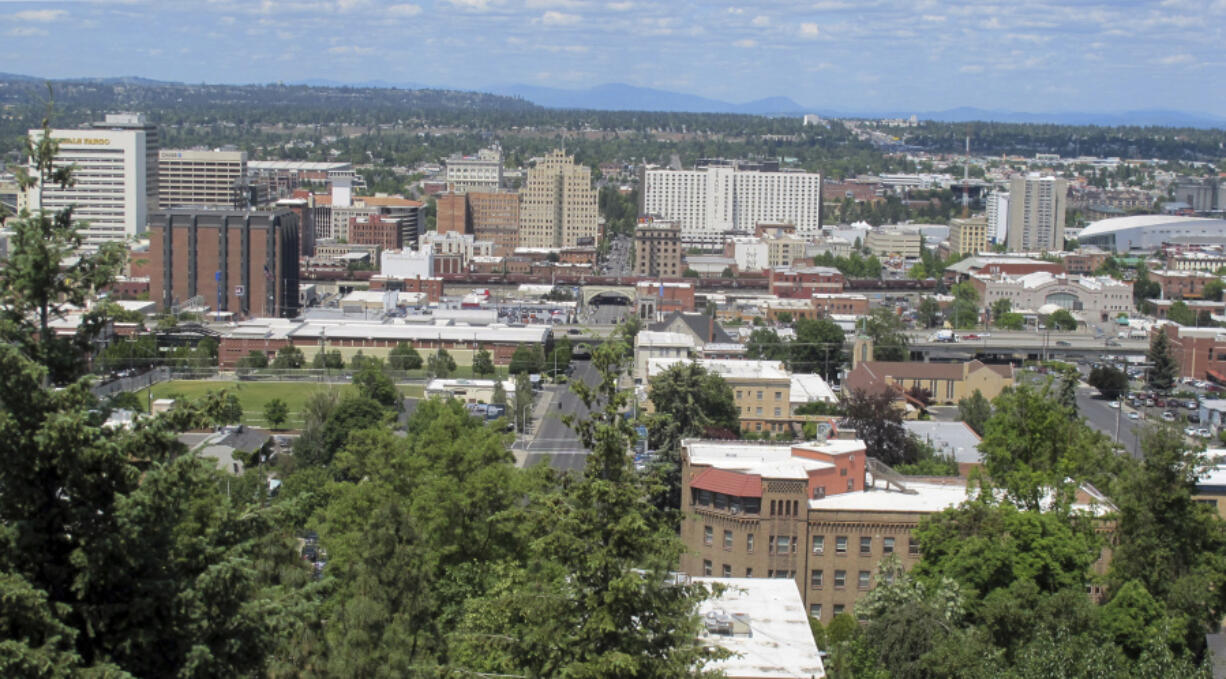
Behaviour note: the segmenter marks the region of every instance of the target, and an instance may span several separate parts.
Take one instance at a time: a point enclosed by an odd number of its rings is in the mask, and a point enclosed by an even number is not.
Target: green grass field
[[[281,382],[180,380],[157,384],[152,387],[152,399],[178,396],[190,400],[200,398],[209,392],[228,388],[236,394],[244,410],[243,423],[258,426],[266,426],[263,413],[265,405],[274,398],[281,398],[288,406],[289,418],[282,428],[299,428],[302,424],[302,408],[307,399],[313,394],[320,391],[335,390],[342,396],[356,392],[351,384],[324,384],[308,382]],[[424,392],[423,385],[396,385],[405,397],[420,398]],[[148,402],[148,390],[142,390],[136,394],[144,402]]]

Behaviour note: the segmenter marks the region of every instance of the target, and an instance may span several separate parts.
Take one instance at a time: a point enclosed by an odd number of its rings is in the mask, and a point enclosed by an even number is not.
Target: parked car
[[[1192,410],[1198,408],[1198,403],[1195,401],[1187,401],[1185,404],[1185,408]]]
[[[1120,408],[1120,402],[1118,401],[1112,401],[1107,405],[1111,408],[1116,409]]]
[[[1126,416],[1130,419],[1134,420],[1138,420],[1139,418],[1139,414],[1138,412],[1134,410],[1135,411],[1129,411]]]
[[[1176,418],[1175,414],[1171,411],[1167,411],[1162,413],[1161,417],[1163,421],[1169,422],[1173,422]]]
[[[1196,427],[1189,426],[1184,429],[1185,435],[1190,436],[1196,436],[1198,431]]]
[[[1210,438],[1211,434],[1210,430],[1202,427],[1197,430],[1197,436],[1204,438]]]

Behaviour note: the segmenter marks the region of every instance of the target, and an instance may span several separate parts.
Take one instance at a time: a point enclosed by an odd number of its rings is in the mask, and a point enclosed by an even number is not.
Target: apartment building
[[[675,221],[644,219],[637,224],[634,233],[635,260],[634,265],[634,274],[639,276],[680,278],[684,272],[682,261],[684,252],[682,248],[680,224]]]
[[[809,615],[827,624],[838,614],[853,611],[857,600],[877,585],[876,570],[882,559],[895,555],[907,571],[921,559],[920,547],[913,534],[922,518],[964,502],[971,496],[963,478],[903,478],[869,457],[863,440],[832,440],[782,444],[689,440],[682,442],[682,504],[686,515],[680,531],[686,550],[681,559],[681,571],[697,575],[793,580],[799,588]],[[1114,509],[1107,498],[1085,485],[1077,491],[1075,510],[1099,517]],[[1106,547],[1095,571],[1105,572],[1111,554]]]
[[[1215,280],[1222,281],[1221,277],[1209,272],[1193,270],[1154,270],[1149,272],[1149,277],[1160,285],[1162,297],[1168,299],[1200,299],[1203,295],[1204,286],[1210,281]]]
[[[472,230],[466,195],[462,193],[448,192],[436,196],[436,232],[441,233],[448,233],[453,232],[463,234],[471,233]]]
[[[19,196],[20,206],[35,210],[57,211],[73,206],[73,221],[84,226],[82,232],[86,246],[96,246],[106,242],[123,241],[138,236],[146,230],[149,207],[156,201],[157,129],[145,124],[143,114],[109,114],[104,123],[96,123],[84,129],[52,129],[49,134],[60,144],[54,162],[57,167],[72,166],[75,182],[71,187],[37,186]],[[42,139],[43,129],[29,130],[31,139]],[[149,145],[152,145],[152,169]]]
[[[150,294],[165,310],[198,297],[216,310],[231,312],[243,317],[260,316],[293,316],[298,308],[299,254],[297,215],[291,210],[249,211],[210,209],[175,209],[153,213],[149,255],[152,261]]]
[[[1064,237],[1065,213],[1067,205],[1067,181],[1062,178],[1031,175],[1013,177],[1010,182],[1007,248],[1012,252],[1056,252],[1064,250]]]
[[[807,239],[816,238],[821,232],[821,175],[814,173],[778,171],[776,163],[772,169],[743,169],[743,165],[714,164],[691,170],[652,169],[644,172],[643,212],[680,222],[682,239],[685,245],[712,248],[721,247],[728,232],[751,232],[758,223],[788,222],[796,226],[798,236]]]
[[[594,245],[599,234],[596,190],[592,188],[590,167],[575,164],[573,158],[558,149],[537,160],[535,167],[529,168],[520,204],[520,247],[543,248],[556,248],[580,245]]]
[[[739,414],[740,431],[758,433],[765,432],[776,433],[792,430],[793,417],[791,400],[792,376],[780,361],[700,359],[693,361],[709,372],[721,376],[732,390],[735,404]],[[649,358],[647,362],[647,381],[686,359]]]
[[[239,208],[247,206],[243,190],[247,173],[247,152],[194,149],[162,149],[158,155],[158,191],[157,208],[162,209],[181,207],[220,207]]]
[[[1009,215],[1009,194],[1004,192],[994,192],[986,197],[986,216],[988,220],[988,232],[990,241],[994,244],[999,243],[1006,243],[1008,235]]]
[[[989,225],[987,217],[976,217],[963,219],[954,219],[950,221],[949,244],[951,253],[956,255],[967,254],[975,254],[988,250]]]

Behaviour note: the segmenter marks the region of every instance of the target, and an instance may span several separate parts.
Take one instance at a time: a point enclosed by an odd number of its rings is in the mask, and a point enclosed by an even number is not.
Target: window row
[[[825,535],[814,535],[811,539],[811,550],[814,555],[821,555],[825,553],[826,544]],[[861,536],[859,540],[859,555],[871,555],[873,551],[873,536]],[[887,555],[895,552],[896,537],[882,537],[881,542],[881,553]],[[848,536],[835,536],[835,553],[841,555],[848,554]],[[908,553],[912,555],[919,555],[919,546],[914,538],[908,538]]]

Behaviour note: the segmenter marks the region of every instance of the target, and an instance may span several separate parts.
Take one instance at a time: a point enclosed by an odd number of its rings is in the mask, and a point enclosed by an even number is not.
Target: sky
[[[835,111],[935,111],[964,106],[1006,111],[1048,112],[1159,109],[1226,115],[1226,0],[1170,0],[1146,1],[1028,0],[955,2],[923,0],[698,1],[588,0],[87,0],[33,2],[0,1],[0,71],[52,78],[134,76],[185,82],[258,83],[326,79],[350,83],[373,80],[475,90],[516,83],[573,89],[618,82],[740,102],[785,95],[805,106]]]

